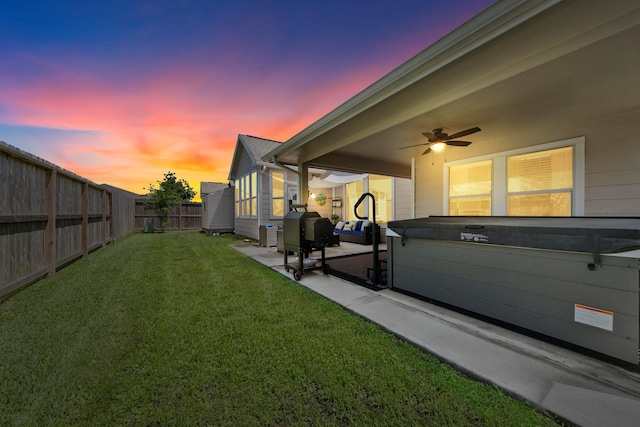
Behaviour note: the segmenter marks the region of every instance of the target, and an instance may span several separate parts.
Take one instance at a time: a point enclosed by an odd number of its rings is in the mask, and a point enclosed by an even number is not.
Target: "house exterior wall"
[[[576,136],[585,136],[585,153],[584,216],[640,216],[640,151],[637,137],[640,133],[640,108],[631,110],[623,109],[613,114],[597,111],[598,102],[594,102],[593,117],[583,122],[563,122],[561,117],[551,117],[539,125],[543,132],[533,132],[529,130],[503,137],[484,143],[482,154],[490,154],[557,141]],[[443,174],[445,155],[447,161],[464,159],[465,148],[446,148],[446,153],[431,153],[416,159],[416,218],[443,214],[445,199],[444,178]],[[494,181],[506,178],[495,176]]]
[[[393,210],[394,208],[393,217],[394,220],[412,219],[412,209],[413,187],[412,181],[410,179],[398,178],[394,178]]]
[[[443,163],[486,155],[579,137],[585,138],[584,183],[584,202],[580,209],[585,216],[640,216],[640,153],[638,137],[640,133],[640,105],[637,95],[640,91],[640,81],[637,77],[640,64],[637,41],[640,37],[640,26],[635,25],[578,49],[566,53],[519,74],[515,74],[487,88],[473,98],[463,99],[447,108],[454,109],[457,105],[478,104],[501,93],[511,93],[503,106],[496,104],[490,109],[477,108],[468,119],[482,127],[482,132],[468,138],[475,143],[467,147],[448,147],[441,153],[433,152],[416,158],[415,166],[416,186],[416,216],[442,215],[444,211]],[[554,80],[563,82],[564,93],[557,94],[557,86],[547,83]],[[512,38],[520,43],[532,34],[525,32]],[[604,57],[594,58],[590,49],[598,48]],[[616,65],[616,73],[609,72],[613,61]],[[503,54],[507,55],[511,50],[505,48]],[[493,181],[506,178],[495,176]],[[567,71],[558,75],[558,69]],[[511,114],[517,110],[517,117]]]
[[[245,218],[241,218],[235,217],[235,228],[234,233],[243,236],[253,239],[258,240],[259,236],[259,226],[257,218],[255,219]]]
[[[264,167],[260,166],[256,168],[258,175],[258,188],[257,201],[259,212],[257,218],[235,218],[235,233],[250,238],[259,240],[259,225],[272,224],[282,228],[283,218],[271,216],[271,172],[274,171],[280,172],[285,174],[285,194],[287,194],[287,187],[294,186],[297,181],[297,176],[295,173],[274,167]],[[244,175],[253,171],[250,160],[247,165],[244,161],[246,155],[240,158],[240,166],[238,169],[238,176]],[[285,205],[288,206],[288,202],[285,197]]]
[[[251,172],[254,168],[253,163],[251,158],[246,151],[242,150],[240,154],[236,171],[236,177],[238,178]]]
[[[493,94],[512,93],[505,101],[504,107],[496,104],[490,110],[477,108],[469,120],[482,126],[482,132],[468,138],[475,142],[467,147],[447,147],[444,152],[433,152],[415,159],[416,188],[416,217],[443,214],[443,163],[486,155],[584,136],[584,187],[578,189],[584,191],[584,201],[577,213],[587,216],[640,216],[640,153],[638,137],[640,133],[640,105],[637,95],[640,91],[640,81],[637,77],[640,64],[637,42],[640,37],[640,26],[635,26],[593,43],[605,57],[594,60],[589,46],[565,54],[524,72],[505,79],[471,98],[460,100],[457,105],[476,104],[492,98]],[[558,96],[556,86],[549,86],[550,75],[563,82],[564,92]],[[610,62],[616,62],[616,73],[610,73]],[[615,49],[636,54],[620,55]],[[566,74],[558,75],[557,69],[567,70]],[[495,176],[493,181],[506,178]],[[509,115],[517,110],[518,116]]]
[[[239,235],[248,237],[257,240],[259,236],[258,233],[258,218],[253,218],[235,217],[234,233]],[[235,173],[236,179],[250,173],[255,169],[251,158],[246,151],[242,150],[239,156]],[[235,215],[235,194],[234,197],[234,217]],[[258,196],[258,205],[260,201],[260,193]]]
[[[258,195],[258,204],[260,211],[259,218],[262,225],[269,223],[279,225],[281,225],[281,220],[278,220],[271,217],[271,207],[270,174],[273,169],[269,168],[259,168],[258,179],[259,192]]]
[[[316,196],[321,193],[326,196],[326,202],[323,206],[319,205],[315,199],[310,199],[308,203],[308,211],[313,211],[318,213],[322,217],[329,218],[332,213],[332,188],[315,188],[311,190]]]
[[[640,132],[640,107],[636,111],[614,117],[601,117],[597,121],[588,123],[588,136],[586,145],[585,190],[585,215],[590,216],[640,216],[640,150],[638,136]]]
[[[261,219],[262,223],[270,223],[282,227],[283,217],[274,217],[271,212],[272,193],[271,192],[271,173],[274,171],[284,174],[285,184],[285,215],[288,208],[288,201],[286,196],[288,193],[288,188],[297,186],[297,176],[295,173],[279,168],[267,168],[260,173],[261,184],[259,184],[261,190],[258,196],[261,210]]]

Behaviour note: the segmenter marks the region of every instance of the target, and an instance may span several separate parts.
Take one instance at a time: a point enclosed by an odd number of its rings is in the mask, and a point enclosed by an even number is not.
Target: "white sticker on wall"
[[[610,311],[600,309],[579,304],[575,304],[574,321],[610,331],[613,331],[613,317],[614,313]]]

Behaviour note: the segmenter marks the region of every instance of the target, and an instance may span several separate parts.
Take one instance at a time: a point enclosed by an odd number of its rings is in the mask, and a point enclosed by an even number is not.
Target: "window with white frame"
[[[458,216],[491,216],[492,177],[492,160],[485,160],[483,161],[454,165],[449,168],[449,215]]]
[[[257,217],[257,172],[255,171],[241,177],[236,181],[235,191],[236,207],[236,217],[247,218],[253,218]]]
[[[507,195],[508,216],[571,216],[571,212],[573,185],[573,147],[565,147],[556,149],[507,157]]]
[[[285,174],[281,172],[273,171],[271,173],[271,218],[279,218],[284,216],[285,210]]]
[[[526,149],[516,150],[464,161],[454,162],[445,165],[445,214],[451,215],[538,216],[576,216],[583,215],[584,193],[584,137],[564,141],[560,141]]]

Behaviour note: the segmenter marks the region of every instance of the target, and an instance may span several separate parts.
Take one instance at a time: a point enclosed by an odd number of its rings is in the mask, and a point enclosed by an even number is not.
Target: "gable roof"
[[[212,182],[201,182],[200,185],[200,192],[201,196],[203,196],[207,195],[228,187],[229,185],[228,183]]]
[[[262,163],[262,157],[282,144],[281,142],[249,135],[239,134],[237,140],[230,168],[228,179],[233,181],[236,177],[236,173],[242,154],[245,153],[249,158],[253,167],[255,167]]]

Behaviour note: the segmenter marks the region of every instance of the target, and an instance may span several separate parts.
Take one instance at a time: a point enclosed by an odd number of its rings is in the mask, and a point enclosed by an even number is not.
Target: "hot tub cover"
[[[640,248],[640,218],[586,217],[482,217],[432,216],[430,217],[389,222],[387,227],[405,239],[413,238],[469,242],[481,244],[493,244],[545,249],[593,253],[598,263],[600,253],[616,253]]]

